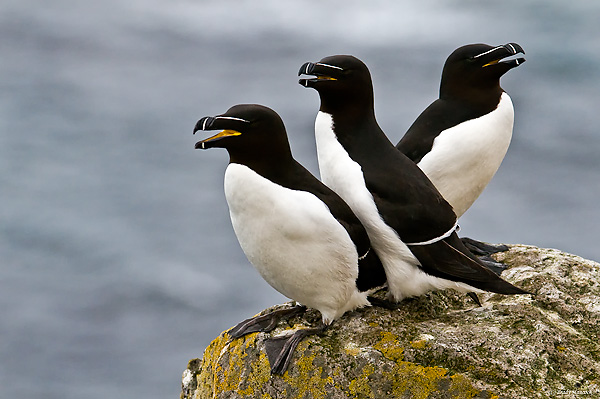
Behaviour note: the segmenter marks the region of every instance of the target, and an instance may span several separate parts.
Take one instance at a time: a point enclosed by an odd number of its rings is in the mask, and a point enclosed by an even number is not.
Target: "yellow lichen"
[[[211,343],[207,349],[206,349],[202,360],[201,371],[197,378],[198,388],[202,387],[201,390],[212,392],[216,389],[215,382],[217,368],[221,368],[218,361],[219,355],[223,349],[227,344],[228,336],[222,334]]]
[[[392,394],[396,397],[402,397],[405,392],[410,392],[412,399],[426,399],[432,392],[437,391],[441,380],[447,378],[448,370],[441,367],[427,367],[411,362],[403,361],[404,353],[404,348],[399,345],[400,340],[391,332],[384,331],[380,333],[381,338],[373,347],[382,353],[384,357],[394,362],[392,370],[388,371],[378,370],[386,381],[392,381],[393,390]],[[450,377],[452,381],[450,389],[453,398],[471,398],[478,393],[464,376],[458,375]],[[357,387],[363,387],[368,386],[368,374],[364,373],[370,370],[365,369],[360,381],[354,380],[352,386],[354,391],[358,393]],[[424,349],[428,344],[428,340],[424,339],[411,342],[411,346],[417,349]],[[360,393],[366,394],[364,390]],[[368,395],[365,397],[373,397]]]
[[[203,392],[221,392],[234,391],[244,395],[254,396],[260,394],[270,377],[270,368],[268,360],[264,353],[260,353],[257,359],[247,360],[248,349],[256,346],[257,334],[251,334],[247,336],[230,342],[228,334],[223,334],[213,341],[206,350],[202,362],[201,372],[198,378],[198,386],[203,385]],[[263,395],[264,399],[269,397]]]
[[[318,399],[325,398],[326,394],[326,385],[334,383],[332,376],[329,375],[324,378],[322,377],[323,371],[323,367],[317,367],[313,364],[316,357],[316,352],[312,352],[307,350],[309,343],[308,341],[303,341],[297,346],[296,353],[302,355],[295,359],[295,367],[298,371],[299,375],[293,377],[289,375],[289,370],[284,374],[283,379],[294,388],[294,394],[293,398],[301,399],[305,398]]]
[[[447,369],[435,366],[429,367],[403,360],[404,350],[397,335],[383,330],[372,348],[377,350],[389,361],[387,366],[383,368],[367,364],[359,371],[360,375],[342,387],[332,376],[340,372],[338,366],[329,371],[318,365],[318,360],[325,354],[318,348],[311,349],[311,339],[300,343],[294,356],[294,366],[281,377],[271,376],[269,363],[265,352],[256,352],[257,333],[230,342],[226,333],[213,341],[205,352],[198,381],[198,388],[200,392],[216,394],[226,392],[236,392],[240,397],[268,399],[273,399],[264,389],[276,378],[282,378],[287,387],[278,393],[294,399],[324,399],[332,387],[349,397],[363,399],[382,397],[403,397],[408,394],[413,399],[424,399],[440,389],[442,381],[450,381],[448,392],[450,397],[456,399],[467,399],[476,396],[479,391],[474,388],[468,378],[459,374],[449,376]],[[387,381],[390,392],[373,391],[373,382],[380,379]],[[344,347],[345,354],[355,357],[362,351],[357,344],[349,344]],[[412,347],[420,348],[427,346],[427,339],[410,342]]]
[[[250,370],[246,380],[247,388],[239,391],[242,394],[248,395],[251,397],[257,397],[258,393],[260,393],[268,382],[271,376],[269,362],[267,356],[261,351],[258,359],[250,363]],[[270,395],[263,393],[263,399],[271,399]]]
[[[353,398],[374,398],[373,393],[371,388],[371,384],[369,384],[369,378],[375,371],[374,366],[369,364],[362,369],[362,375],[358,378],[351,380],[349,385],[348,392],[349,396]]]
[[[225,391],[238,389],[241,381],[241,374],[243,369],[242,364],[247,355],[245,350],[250,344],[251,341],[254,345],[255,335],[253,334],[229,343],[226,349],[229,356],[228,361],[225,365],[221,360],[220,362],[221,352],[217,361],[217,366],[213,375],[215,388],[217,392],[221,391]],[[222,379],[218,378],[222,375]]]
[[[413,347],[415,349],[423,349],[428,346],[428,341],[429,340],[424,339],[413,341],[410,342],[412,348]]]
[[[416,399],[424,399],[428,397],[431,392],[438,390],[439,381],[446,376],[448,370],[438,367],[425,367],[414,363],[408,362],[400,361],[391,373],[385,378],[390,378],[393,382],[394,395],[400,397],[407,391],[411,393],[411,398]]]
[[[345,353],[351,356],[355,357],[360,353],[360,349],[355,343],[351,342],[350,342],[344,346]]]
[[[450,377],[452,381],[449,391],[453,396],[451,397],[458,399],[467,398],[471,398],[477,395],[480,392],[474,388],[469,380],[463,375],[459,374],[455,374]]]
[[[379,351],[388,359],[393,361],[397,361],[402,359],[404,354],[404,349],[399,345],[399,341],[398,337],[394,334],[385,330],[380,333],[382,339],[372,346]]]

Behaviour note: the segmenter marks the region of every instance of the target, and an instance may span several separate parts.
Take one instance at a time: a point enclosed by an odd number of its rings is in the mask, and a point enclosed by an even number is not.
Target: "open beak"
[[[238,131],[232,130],[224,130],[213,136],[198,142],[195,145],[195,149],[207,149],[213,146],[209,144],[227,137],[238,136],[242,134]]]
[[[235,130],[229,129],[225,129],[215,135],[203,140],[196,143],[195,145],[195,149],[207,149],[212,147],[211,143],[213,143],[221,139],[228,137],[237,136],[241,135],[241,132]],[[219,119],[226,119],[222,117],[202,117],[196,124],[194,128],[193,133],[194,134],[198,131],[215,130],[214,123]]]

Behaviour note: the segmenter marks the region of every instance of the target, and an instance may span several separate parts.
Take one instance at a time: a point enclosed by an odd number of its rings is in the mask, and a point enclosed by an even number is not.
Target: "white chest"
[[[288,189],[266,179],[244,165],[230,163],[225,174],[225,194],[230,210],[232,225],[242,249],[255,268],[268,283],[285,296],[319,310],[328,320],[339,316],[356,292],[355,281],[358,275],[357,251],[346,230],[333,217],[324,203],[309,192]]]
[[[315,130],[316,144],[319,168],[322,181],[345,200],[368,230],[381,228],[385,225],[380,216],[371,194],[367,189],[362,168],[358,163],[353,160],[338,140],[333,129],[333,120],[331,115],[323,112],[319,112],[316,119]]]
[[[512,102],[508,94],[503,93],[498,107],[493,111],[479,118],[470,120],[443,131],[434,141],[432,150],[422,158],[418,165],[424,172],[444,197],[453,207],[457,216],[463,215],[478,197],[497,171],[508,149],[512,135],[514,114]]]
[[[405,296],[400,287],[402,281],[408,281],[408,275],[414,273],[414,265],[419,264],[408,248],[401,240],[395,231],[387,225],[380,215],[372,195],[367,188],[361,166],[352,159],[338,140],[333,129],[333,117],[327,113],[319,112],[316,119],[315,130],[318,161],[322,180],[348,203],[366,229],[374,249],[380,258],[385,269],[390,289],[397,300]]]
[[[323,182],[335,191],[345,200],[363,224],[369,236],[373,248],[381,260],[384,267],[391,297],[397,301],[407,297],[420,295],[431,290],[449,288],[463,289],[471,290],[461,284],[427,275],[418,266],[418,261],[392,228],[386,224],[380,215],[372,195],[368,190],[366,186],[361,166],[353,160],[337,139],[333,127],[334,122],[331,115],[319,111],[316,121],[315,129],[319,167]]]

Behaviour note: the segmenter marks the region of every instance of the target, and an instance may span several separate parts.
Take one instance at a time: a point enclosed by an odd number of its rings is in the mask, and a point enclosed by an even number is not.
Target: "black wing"
[[[451,206],[441,195],[427,177],[416,164],[396,150],[392,145],[378,154],[377,159],[361,160],[367,186],[373,197],[380,214],[386,223],[395,230],[403,242],[422,242],[441,236],[450,230],[455,223],[457,218]],[[381,165],[393,165],[393,168],[382,168]]]
[[[509,283],[501,278],[492,271],[481,264],[462,244],[456,233],[453,233],[450,237],[432,244],[424,246],[410,246],[411,251],[419,261],[424,271],[428,274],[438,277],[454,281],[465,283],[473,287],[492,292],[503,294],[528,294],[530,293],[517,287]]]
[[[485,111],[461,104],[456,101],[450,101],[438,99],[428,106],[419,116],[414,122],[396,146],[399,150],[415,163],[419,163],[426,154],[431,151],[435,138],[443,131],[468,120],[473,119],[485,114]]]

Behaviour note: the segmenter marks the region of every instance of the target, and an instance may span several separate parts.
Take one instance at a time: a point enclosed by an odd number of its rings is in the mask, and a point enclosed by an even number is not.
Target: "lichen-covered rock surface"
[[[554,250],[514,244],[507,252],[497,254],[496,258],[509,266],[502,277],[536,295],[505,296],[494,294],[480,294],[483,306],[479,307],[465,295],[450,291],[432,293],[422,297],[403,301],[399,310],[393,311],[377,308],[366,308],[345,315],[322,335],[309,337],[300,344],[289,369],[283,376],[272,376],[263,345],[265,338],[293,329],[316,324],[320,317],[315,311],[283,322],[271,333],[256,333],[231,341],[226,331],[214,340],[206,350],[202,359],[191,360],[183,374],[182,398],[300,398],[304,399],[341,398],[600,398],[600,264]]]

